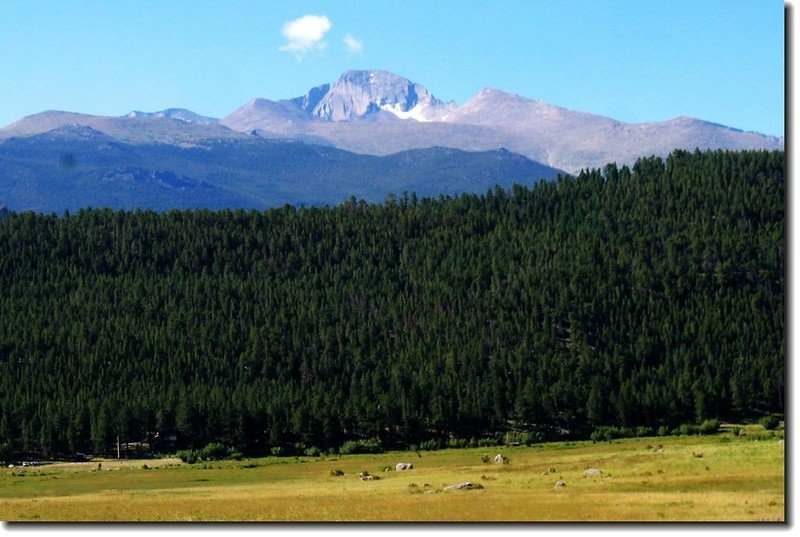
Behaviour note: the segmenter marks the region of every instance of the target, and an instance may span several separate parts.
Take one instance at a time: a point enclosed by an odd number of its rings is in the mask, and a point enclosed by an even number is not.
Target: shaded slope
[[[450,195],[465,192],[485,192],[496,185],[527,184],[555,177],[559,171],[505,151],[469,153],[439,147],[382,157],[355,154],[336,149],[290,141],[268,140],[253,136],[241,138],[200,140],[180,146],[169,144],[135,144],[119,141],[90,127],[62,126],[47,133],[0,142],[0,202],[15,210],[29,209],[46,212],[90,206],[120,208],[148,208],[160,210],[195,207],[218,208],[228,207],[263,208],[285,204],[312,205],[337,204],[352,196],[370,201],[381,201],[390,193],[415,192],[420,196]]]

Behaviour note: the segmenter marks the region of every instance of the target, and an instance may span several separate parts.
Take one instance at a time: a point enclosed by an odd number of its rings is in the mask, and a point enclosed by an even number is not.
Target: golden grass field
[[[785,456],[782,430],[770,436],[756,426],[748,426],[743,437],[724,432],[714,436],[640,438],[599,443],[583,442],[551,443],[528,447],[480,448],[417,453],[409,452],[310,458],[266,458],[186,464],[177,459],[104,461],[99,471],[96,463],[58,463],[26,468],[0,469],[0,519],[7,522],[44,521],[598,521],[785,521]],[[445,486],[468,481],[484,486],[477,490],[443,491]],[[510,459],[510,464],[483,463],[481,458],[501,453]],[[402,462],[412,462],[414,469],[402,472],[378,470]],[[381,479],[362,482],[357,473],[365,470]],[[600,469],[602,474],[590,477],[583,472],[590,467]],[[557,480],[564,480],[566,487],[553,488]],[[338,468],[346,475],[331,475]]]

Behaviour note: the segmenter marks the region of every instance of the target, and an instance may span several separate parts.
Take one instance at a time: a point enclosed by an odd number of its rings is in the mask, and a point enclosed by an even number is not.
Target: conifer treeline
[[[653,426],[781,412],[784,404],[785,318],[784,152],[677,152],[665,159],[640,159],[632,168],[612,166],[536,185],[435,200],[406,195],[377,206],[352,200],[337,207],[251,211],[118,212],[85,209],[73,215],[7,214],[0,226],[0,443],[48,454],[109,450],[116,435],[133,442],[151,431],[177,431],[181,444],[192,448],[215,440],[253,453],[296,441],[326,449],[350,439],[378,437],[383,443],[407,443],[449,435],[467,438],[507,427],[585,434],[600,425]]]

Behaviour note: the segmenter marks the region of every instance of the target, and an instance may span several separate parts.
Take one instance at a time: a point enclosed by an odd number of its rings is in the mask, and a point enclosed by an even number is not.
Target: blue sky
[[[52,109],[108,115],[181,107],[220,118],[256,96],[277,100],[302,95],[312,86],[333,81],[346,69],[383,69],[402,75],[427,87],[437,97],[462,103],[486,86],[629,122],[658,121],[684,115],[774,135],[784,134],[784,3],[776,0],[666,0],[662,1],[628,0],[468,0],[386,1],[122,0],[82,1],[0,0],[0,127],[35,112]]]

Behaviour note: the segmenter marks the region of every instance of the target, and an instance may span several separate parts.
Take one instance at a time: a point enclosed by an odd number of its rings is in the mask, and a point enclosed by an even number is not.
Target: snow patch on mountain
[[[383,110],[391,113],[400,119],[406,120],[409,119],[421,122],[425,122],[434,121],[426,115],[427,107],[419,103],[409,110],[404,110],[402,106],[397,103],[392,105],[388,104],[381,105],[380,108]]]

